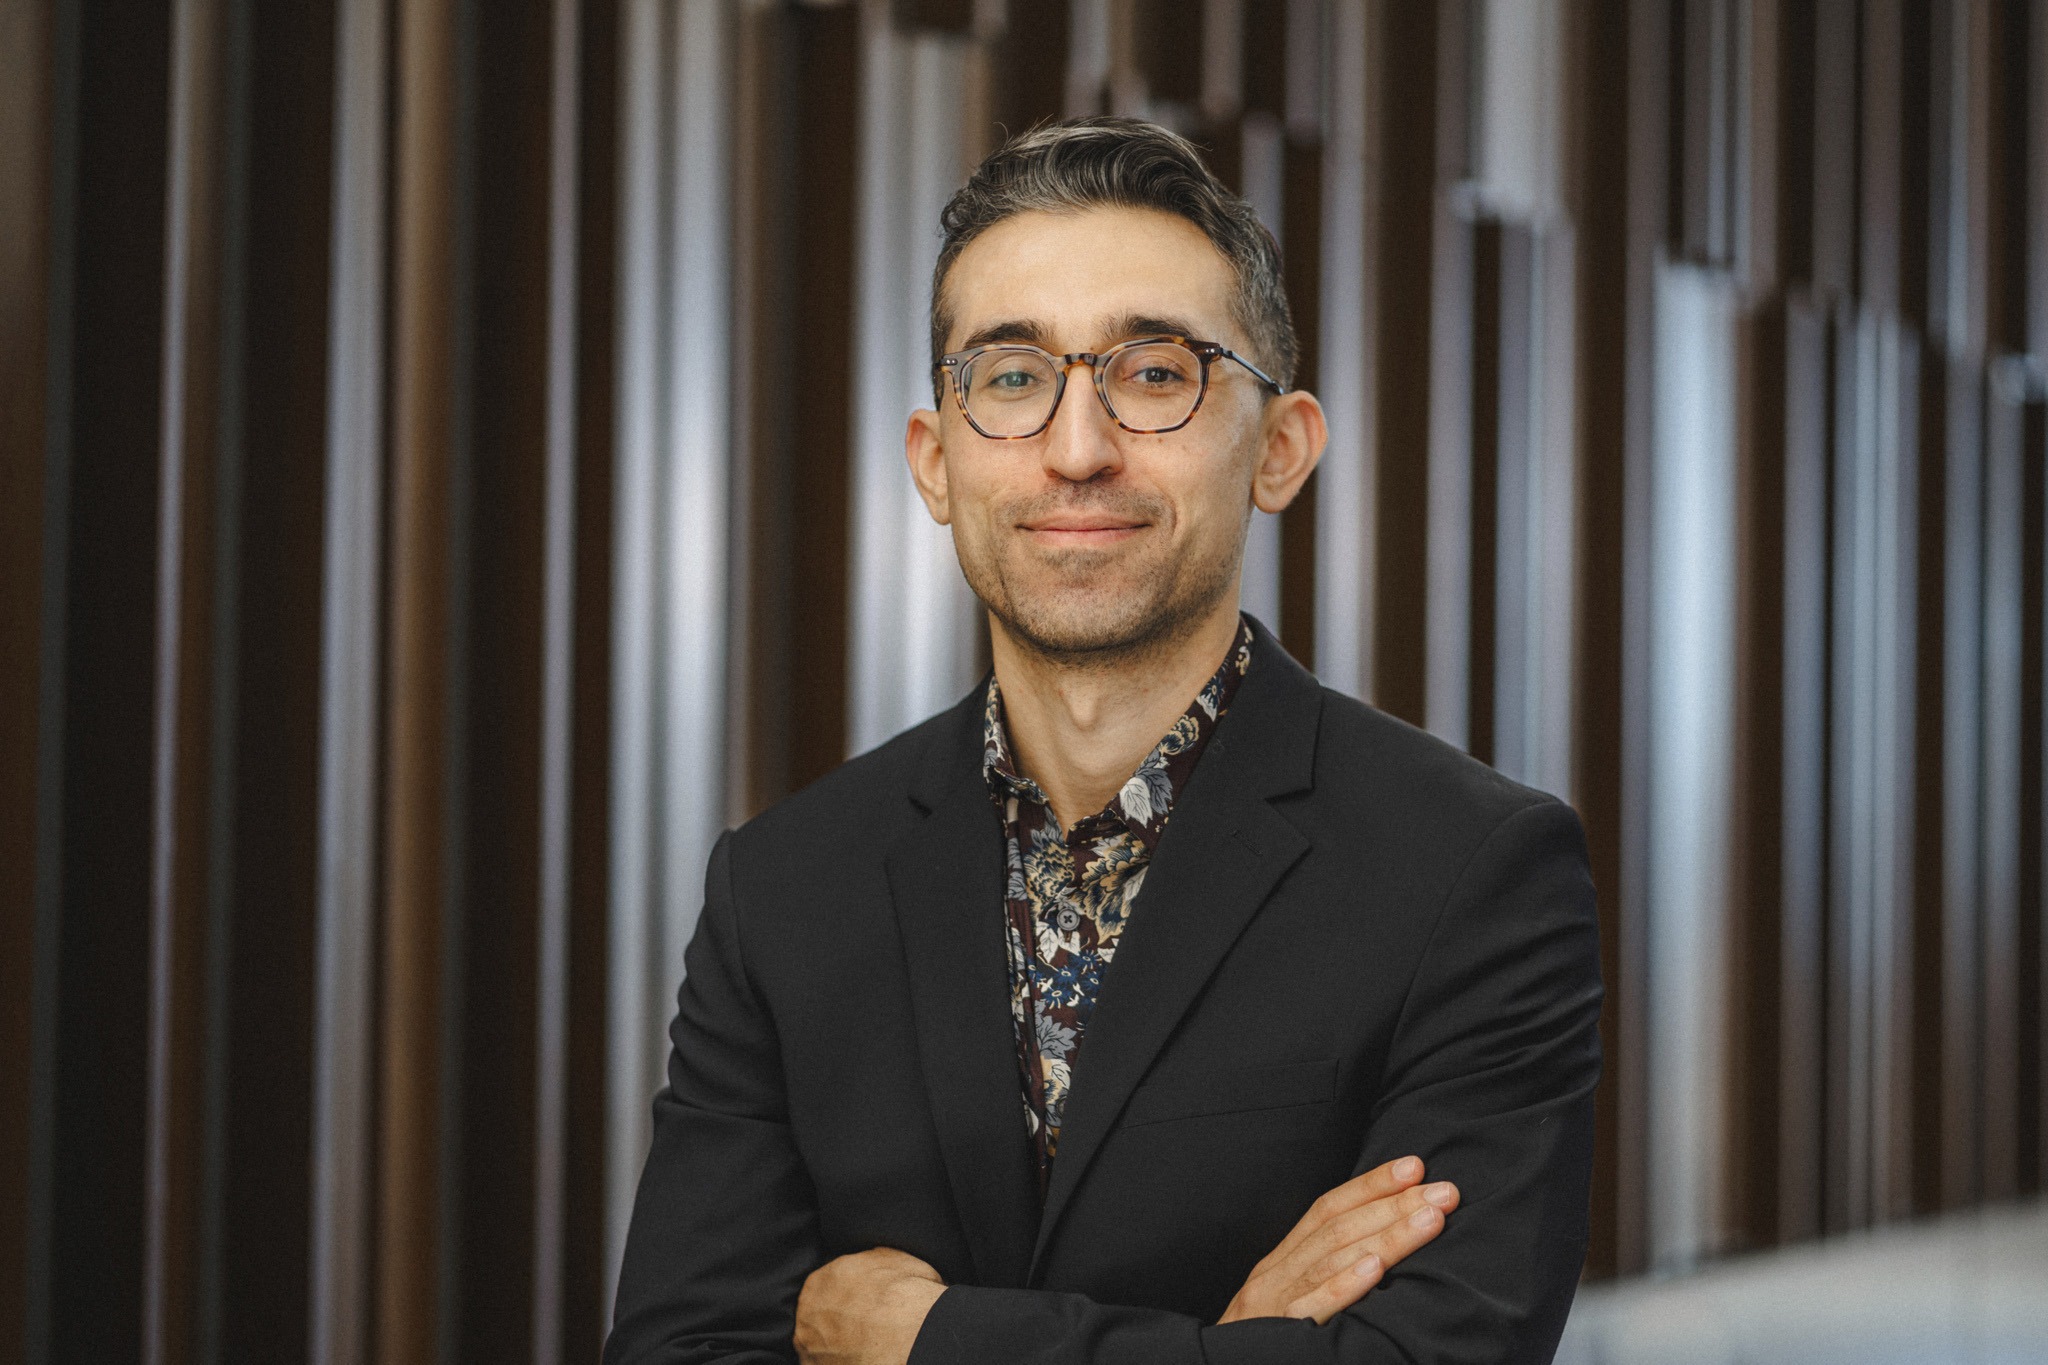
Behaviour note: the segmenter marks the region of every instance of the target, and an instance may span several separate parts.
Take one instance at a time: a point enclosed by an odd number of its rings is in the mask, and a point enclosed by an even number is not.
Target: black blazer
[[[1006,985],[1000,824],[982,778],[981,691],[721,838],[710,860],[704,912],[687,954],[669,1070],[624,1254],[609,1365],[790,1360],[794,1303],[805,1276],[832,1256],[886,1245],[929,1261],[949,1284],[919,1335],[912,1362],[1547,1362],[1557,1342],[1584,1258],[1601,990],[1593,896],[1576,815],[1419,731],[1319,685],[1260,628],[1252,666],[1173,812],[1084,1039],[1043,1211],[1030,1168]],[[1411,1152],[1463,1193],[1445,1231],[1326,1327],[1281,1318],[1212,1325],[1249,1272],[1321,1193],[1356,1173]]]

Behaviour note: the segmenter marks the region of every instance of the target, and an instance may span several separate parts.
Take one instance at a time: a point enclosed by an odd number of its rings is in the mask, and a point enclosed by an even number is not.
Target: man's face
[[[1215,612],[1233,608],[1262,437],[1265,391],[1243,367],[1218,359],[1200,409],[1186,427],[1160,435],[1125,432],[1103,409],[1085,365],[1070,369],[1064,396],[1048,430],[1027,439],[986,439],[969,426],[948,388],[938,411],[912,419],[912,466],[933,516],[952,527],[958,557],[971,587],[1019,643],[1072,662],[1123,657],[1178,639]],[[1029,213],[1005,220],[968,244],[945,282],[952,318],[948,352],[994,342],[1025,341],[1054,354],[1101,351],[1132,337],[1176,333],[1223,344],[1257,362],[1230,313],[1237,282],[1227,261],[1198,228],[1176,216],[1152,210],[1107,208],[1068,213]],[[919,423],[937,432],[920,460]]]

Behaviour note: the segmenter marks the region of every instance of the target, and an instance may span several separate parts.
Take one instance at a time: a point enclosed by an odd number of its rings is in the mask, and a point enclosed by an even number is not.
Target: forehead
[[[1026,319],[1042,324],[1060,347],[1085,350],[1113,339],[1092,334],[1105,319],[1117,317],[1182,318],[1208,339],[1234,341],[1230,307],[1237,283],[1227,260],[1195,225],[1176,215],[1150,209],[1098,208],[1069,212],[1028,212],[1005,220],[973,239],[957,258],[944,283],[952,320],[948,345],[991,325]]]

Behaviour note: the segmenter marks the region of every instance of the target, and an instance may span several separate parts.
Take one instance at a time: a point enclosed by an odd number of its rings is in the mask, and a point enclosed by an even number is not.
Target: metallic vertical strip
[[[377,708],[380,669],[385,305],[388,81],[386,0],[341,0],[337,7],[334,205],[329,312],[333,330],[330,347],[320,740],[317,967],[310,1358],[314,1365],[355,1365],[367,1359],[371,1005],[376,896]]]
[[[1433,194],[1427,498],[1424,720],[1430,731],[1463,748],[1470,738],[1474,461],[1497,459],[1497,452],[1474,450],[1474,278],[1472,200],[1450,192],[1465,171],[1474,97],[1469,67],[1471,35],[1464,22],[1467,11],[1455,6],[1440,9],[1437,95],[1437,172]]]
[[[1370,219],[1366,178],[1368,53],[1367,0],[1330,0],[1325,140],[1323,150],[1323,197],[1318,385],[1331,436],[1317,475],[1315,625],[1317,672],[1329,686],[1359,696],[1365,695],[1373,675],[1371,648],[1377,506],[1372,396],[1373,351]],[[1290,46],[1288,72],[1290,104],[1300,73]]]
[[[1647,870],[1649,1069],[1658,1082],[1649,1097],[1650,1234],[1653,1263],[1664,1269],[1684,1268],[1719,1249],[1725,1145],[1725,1010],[1735,707],[1735,307],[1725,276],[1684,266],[1661,269],[1657,289],[1655,479],[1650,498],[1649,851]]]
[[[1956,357],[1949,362],[1945,451],[1943,758],[1943,842],[1942,1201],[1951,1208],[1975,1198],[1980,1185],[1980,1048],[1976,1011],[1983,973],[1978,921],[1981,888],[1979,834],[1983,811],[1982,674],[1984,538],[1984,393],[1978,366]]]
[[[1878,406],[1878,567],[1877,783],[1873,802],[1879,914],[1875,938],[1873,1216],[1882,1222],[1912,1212],[1913,1045],[1916,1032],[1932,1023],[1914,1017],[1915,826],[1918,624],[1919,485],[1917,398],[1919,391],[1918,356],[1911,333],[1887,315],[1880,330],[1876,397]]]
[[[574,0],[554,0],[552,18],[546,424],[541,683],[541,767],[537,909],[535,1113],[532,1330],[534,1365],[558,1365],[562,1340],[566,1166],[569,891],[573,686],[578,369],[576,350],[578,317],[580,41],[579,7]]]
[[[848,362],[855,366],[848,714],[850,751],[866,750],[956,700],[974,678],[975,605],[962,579],[947,530],[932,522],[906,471],[903,428],[909,412],[934,402],[925,346],[929,280],[937,256],[937,216],[966,170],[958,114],[966,95],[964,43],[944,34],[897,35],[892,31],[887,4],[873,0],[864,7],[854,342]]]
[[[1802,300],[1787,304],[1783,572],[1783,738],[1780,895],[1780,1050],[1777,1232],[1787,1241],[1818,1234],[1822,1171],[1823,897],[1825,878],[1827,535],[1827,345],[1825,316]]]
[[[206,569],[215,532],[207,513],[213,495],[214,420],[217,401],[222,18],[217,0],[185,0],[174,10],[166,206],[151,878],[151,928],[142,1346],[145,1365],[188,1359],[192,1347],[198,1066],[204,986],[206,824],[205,721],[210,712],[203,659],[211,594]]]
[[[1529,643],[1529,693],[1525,721],[1529,782],[1544,790],[1573,800],[1574,704],[1576,688],[1578,490],[1580,485],[1577,396],[1577,237],[1569,225],[1560,221],[1538,233],[1534,264],[1537,319],[1533,332],[1532,439],[1534,454],[1530,537],[1538,565],[1529,599],[1530,620],[1543,623]]]
[[[1069,40],[1070,46],[1065,101],[1067,116],[1076,116],[1100,113],[1111,72],[1111,0],[1070,0]]]
[[[1995,367],[1990,377],[1984,450],[1983,627],[1980,675],[1982,812],[1978,831],[1982,970],[1979,998],[1981,1093],[1981,1199],[2009,1198],[2017,1192],[2018,1044],[2018,965],[2020,897],[2020,771],[2023,526],[2022,410]]]
[[[382,0],[344,0],[337,8],[338,75],[331,305],[332,326],[321,711],[318,997],[317,1008],[312,1360],[318,1365],[350,1365],[365,1357],[369,1005],[374,922],[377,676],[379,671],[383,371],[382,367],[387,19]]]
[[[1831,1229],[1861,1226],[1868,1222],[1870,1165],[1871,971],[1875,855],[1870,817],[1873,774],[1876,585],[1875,322],[1846,308],[1836,316],[1838,332],[1830,618],[1831,648],[1829,688],[1830,775],[1827,838],[1829,979],[1827,1080],[1829,1161],[1827,1169],[1826,1226]]]
[[[672,998],[702,897],[705,864],[724,817],[724,686],[727,643],[730,391],[730,174],[728,161],[731,30],[729,6],[722,0],[680,0],[667,46],[674,102],[668,107],[670,189],[660,293],[670,333],[664,360],[665,428],[657,460],[666,484],[657,496],[662,559],[657,578],[663,624],[658,669],[660,858],[656,900],[645,907],[653,952],[628,979],[646,983],[640,1027],[650,1049],[646,1080],[660,1081]]]
[[[607,1042],[605,1298],[613,1298],[635,1188],[648,1140],[650,1076],[658,1074],[658,1044],[647,1037],[649,958],[658,954],[648,915],[656,894],[657,775],[655,661],[657,656],[656,575],[661,352],[660,227],[667,183],[661,113],[666,89],[665,0],[628,0],[620,34],[621,153],[618,285],[618,447],[616,467],[611,798],[611,916]]]

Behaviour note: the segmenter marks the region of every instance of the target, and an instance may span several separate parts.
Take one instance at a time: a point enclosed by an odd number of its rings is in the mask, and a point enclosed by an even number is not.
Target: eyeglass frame
[[[940,358],[939,367],[951,376],[951,386],[959,411],[978,435],[991,440],[1018,440],[1035,438],[1050,428],[1062,402],[1071,366],[1084,363],[1089,366],[1099,403],[1120,429],[1135,434],[1165,434],[1185,428],[1199,413],[1209,388],[1211,366],[1219,359],[1233,360],[1271,390],[1274,396],[1282,396],[1289,390],[1262,370],[1223,344],[1172,334],[1159,334],[1122,340],[1101,353],[1079,352],[1059,356],[1026,342],[995,342],[946,354]],[[1197,398],[1186,416],[1172,426],[1155,428],[1132,427],[1117,413],[1108,396],[1102,361],[1135,347],[1162,343],[1176,344],[1196,356],[1201,374]],[[987,352],[1003,350],[1031,352],[1044,358],[1054,366],[1056,379],[1054,396],[1043,423],[1032,431],[1010,435],[995,435],[982,428],[968,409],[961,376],[971,362]]]

